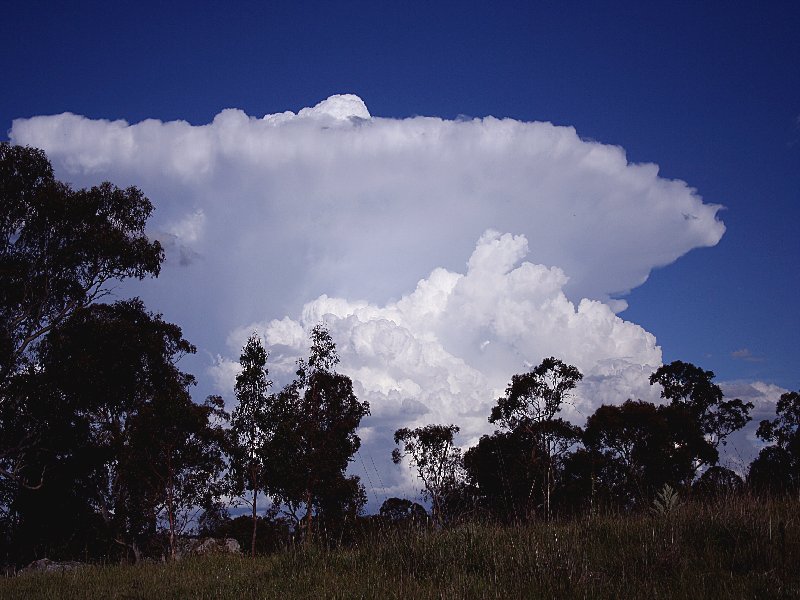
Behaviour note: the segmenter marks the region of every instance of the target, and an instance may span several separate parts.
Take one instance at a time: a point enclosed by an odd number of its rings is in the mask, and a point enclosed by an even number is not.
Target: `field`
[[[364,536],[352,547],[329,549],[319,546],[291,548],[253,560],[242,556],[199,557],[174,563],[125,566],[90,566],[61,574],[25,574],[0,581],[0,597],[9,598],[547,598],[800,598],[800,504],[797,500],[763,501],[753,498],[740,498],[721,502],[683,505],[670,515],[603,515],[587,519],[531,523],[517,527],[470,523],[439,531],[412,529],[385,531]]]

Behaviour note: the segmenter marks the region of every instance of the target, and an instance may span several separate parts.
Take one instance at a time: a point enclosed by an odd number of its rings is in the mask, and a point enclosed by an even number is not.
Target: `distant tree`
[[[394,442],[401,447],[393,449],[392,459],[395,464],[399,464],[404,458],[408,458],[411,465],[424,485],[423,495],[432,502],[432,517],[435,523],[442,523],[442,501],[448,490],[455,486],[461,465],[461,456],[460,449],[454,446],[454,436],[460,431],[459,427],[452,425],[428,425],[411,430],[407,428],[398,429],[394,435]]]
[[[275,428],[275,415],[271,412],[272,398],[267,394],[273,382],[269,379],[266,365],[268,354],[264,348],[259,337],[254,334],[247,341],[240,357],[241,372],[237,375],[235,389],[238,404],[232,413],[230,432],[230,448],[229,477],[232,493],[243,498],[245,491],[251,492],[250,503],[252,519],[251,555],[255,557],[257,542],[257,506],[258,494],[265,486],[264,478],[265,456]]]
[[[734,495],[741,492],[744,488],[744,481],[739,475],[730,469],[723,467],[717,465],[709,468],[695,481],[692,487],[694,493],[703,497],[721,497]]]
[[[339,361],[335,345],[327,329],[319,324],[311,330],[311,346],[309,358],[299,360],[295,379],[275,396],[273,407],[277,425],[269,448],[266,472],[273,494],[288,506],[295,516],[302,506],[306,512],[299,523],[308,542],[312,539],[313,514],[327,507],[358,506],[363,495],[359,480],[345,477],[345,471],[353,455],[361,445],[356,430],[362,418],[369,414],[369,404],[358,400],[354,393],[351,379],[336,372],[335,367]],[[346,502],[342,497],[342,490],[350,490],[351,497]]]
[[[136,487],[144,491],[144,497],[151,501],[133,508],[165,522],[168,539],[170,556],[174,559],[177,553],[177,537],[194,521],[202,509],[215,506],[224,490],[222,478],[225,432],[221,425],[228,419],[223,409],[224,401],[218,396],[209,396],[202,405],[194,404],[185,389],[176,389],[167,395],[141,407],[137,414],[131,416],[128,437],[130,448],[126,463],[131,475],[137,477]]]
[[[800,492],[800,392],[789,391],[781,395],[776,407],[776,418],[772,420],[761,420],[756,435],[765,442],[774,444],[762,449],[749,468],[748,482],[755,490],[778,492]]]
[[[721,388],[713,382],[714,376],[713,371],[706,371],[690,363],[675,361],[658,369],[650,376],[650,385],[659,384],[662,388],[661,397],[670,401],[672,405],[685,406],[697,420],[707,440],[716,448],[721,444],[726,444],[726,440],[729,435],[745,426],[751,419],[749,413],[753,408],[753,403],[743,402],[739,399],[725,400]],[[702,463],[695,466],[700,469]]]
[[[43,474],[32,472],[25,464],[35,445],[42,441],[21,419],[29,410],[12,379],[27,368],[36,365],[36,347],[52,329],[107,294],[111,280],[158,275],[164,256],[160,243],[148,239],[143,229],[154,207],[137,188],[120,189],[108,183],[89,189],[76,191],[54,178],[51,165],[41,150],[4,143],[0,144],[0,478],[13,479],[22,485],[37,486]],[[20,479],[24,469],[27,478]]]
[[[584,442],[588,451],[595,454],[594,463],[603,466],[603,470],[594,472],[595,482],[606,488],[607,494],[624,508],[645,502],[666,485],[676,488],[688,486],[693,479],[695,462],[716,462],[716,451],[704,438],[702,432],[694,418],[682,407],[664,406],[658,407],[649,402],[628,400],[622,406],[602,405],[588,419],[585,429]]]
[[[551,500],[558,461],[566,451],[580,440],[580,430],[555,416],[583,376],[577,368],[551,356],[527,373],[514,375],[503,397],[499,398],[489,417],[489,422],[497,424],[509,431],[524,430],[535,439],[531,462],[543,461],[545,471],[544,492],[544,514],[549,518],[551,514]],[[542,457],[535,455],[537,451],[544,452]]]
[[[14,378],[27,413],[26,423],[39,442],[30,450],[21,476],[45,471],[48,475],[41,490],[16,495],[12,503],[22,534],[27,527],[59,514],[57,502],[43,513],[40,502],[57,496],[76,498],[71,513],[83,511],[100,519],[109,538],[138,557],[155,537],[160,515],[166,519],[168,533],[174,537],[179,528],[179,512],[190,509],[190,504],[211,502],[218,493],[221,435],[221,400],[212,398],[204,406],[193,403],[188,391],[195,379],[177,368],[180,357],[195,350],[182,336],[180,328],[146,311],[142,302],[136,299],[108,305],[99,303],[72,315],[40,342],[37,365]]]
[[[425,522],[428,516],[424,507],[418,503],[396,497],[392,497],[385,500],[382,504],[379,510],[380,516],[393,524],[412,522]]]
[[[537,441],[527,430],[519,429],[505,432],[498,431],[491,435],[483,435],[477,444],[465,452],[463,462],[468,481],[475,487],[480,505],[496,517],[513,522],[525,517],[530,503],[532,491],[543,489],[545,478],[545,469],[539,460],[531,460],[532,455],[536,459],[544,456],[544,449],[533,449]]]

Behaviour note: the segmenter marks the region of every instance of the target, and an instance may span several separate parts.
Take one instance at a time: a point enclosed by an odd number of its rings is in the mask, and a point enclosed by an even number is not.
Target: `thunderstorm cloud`
[[[342,355],[341,371],[351,376],[360,395],[371,402],[372,414],[363,424],[362,476],[372,472],[369,484],[389,490],[402,488],[407,477],[387,462],[393,428],[439,422],[460,424],[465,445],[491,429],[485,417],[511,376],[552,355],[578,366],[586,376],[566,413],[578,422],[602,402],[621,402],[630,397],[659,398],[646,379],[662,358],[654,335],[623,319],[626,292],[645,282],[652,269],[669,264],[694,248],[716,245],[726,229],[717,216],[721,206],[707,203],[685,182],[659,177],[657,165],[630,163],[620,147],[582,139],[572,127],[491,117],[470,120],[423,117],[400,119],[374,117],[358,96],[340,94],[304,110],[254,117],[235,109],[223,110],[207,125],[147,120],[137,123],[91,119],[69,113],[13,121],[11,142],[44,148],[60,178],[80,187],[104,181],[140,187],[156,206],[149,233],[166,247],[168,261],[158,281],[122,285],[120,293],[142,295],[149,307],[182,326],[186,337],[200,348],[192,367],[209,389],[231,398],[239,350],[250,332],[261,333],[271,348],[270,363],[276,382],[290,378],[295,358],[306,352],[306,333],[316,322],[327,322]]]

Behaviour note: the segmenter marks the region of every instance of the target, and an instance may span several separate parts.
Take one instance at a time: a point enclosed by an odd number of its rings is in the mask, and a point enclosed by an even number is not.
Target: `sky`
[[[219,392],[231,403],[238,353],[253,330],[270,345],[273,379],[288,379],[311,326],[322,320],[330,327],[342,355],[342,369],[373,408],[360,433],[365,444],[354,465],[376,501],[413,483],[388,461],[393,428],[439,422],[458,423],[466,446],[491,429],[485,418],[510,377],[553,354],[578,366],[586,377],[566,415],[578,423],[603,402],[659,398],[646,378],[660,363],[680,359],[714,371],[727,392],[756,402],[755,420],[769,417],[781,391],[800,389],[797,311],[800,198],[800,5],[794,2],[627,3],[623,2],[254,3],[44,2],[33,0],[4,8],[0,62],[6,83],[0,97],[0,136],[46,149],[60,178],[80,187],[104,181],[140,187],[157,206],[148,233],[166,246],[167,260],[159,280],[119,286],[118,295],[141,295],[151,309],[180,325],[199,353],[182,365],[198,377],[197,397]],[[750,456],[753,427],[738,435],[732,455]]]

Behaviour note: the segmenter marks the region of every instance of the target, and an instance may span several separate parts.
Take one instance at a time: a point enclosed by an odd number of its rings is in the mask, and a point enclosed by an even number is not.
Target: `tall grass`
[[[760,500],[749,497],[705,503],[685,503],[666,515],[606,515],[572,520],[530,523],[516,527],[472,522],[441,531],[410,529],[370,533],[349,548],[298,547],[255,559],[236,556],[201,557],[175,563],[128,566],[92,566],[61,574],[28,574],[0,581],[0,598],[10,598],[406,598],[800,598],[800,503],[796,500]]]

